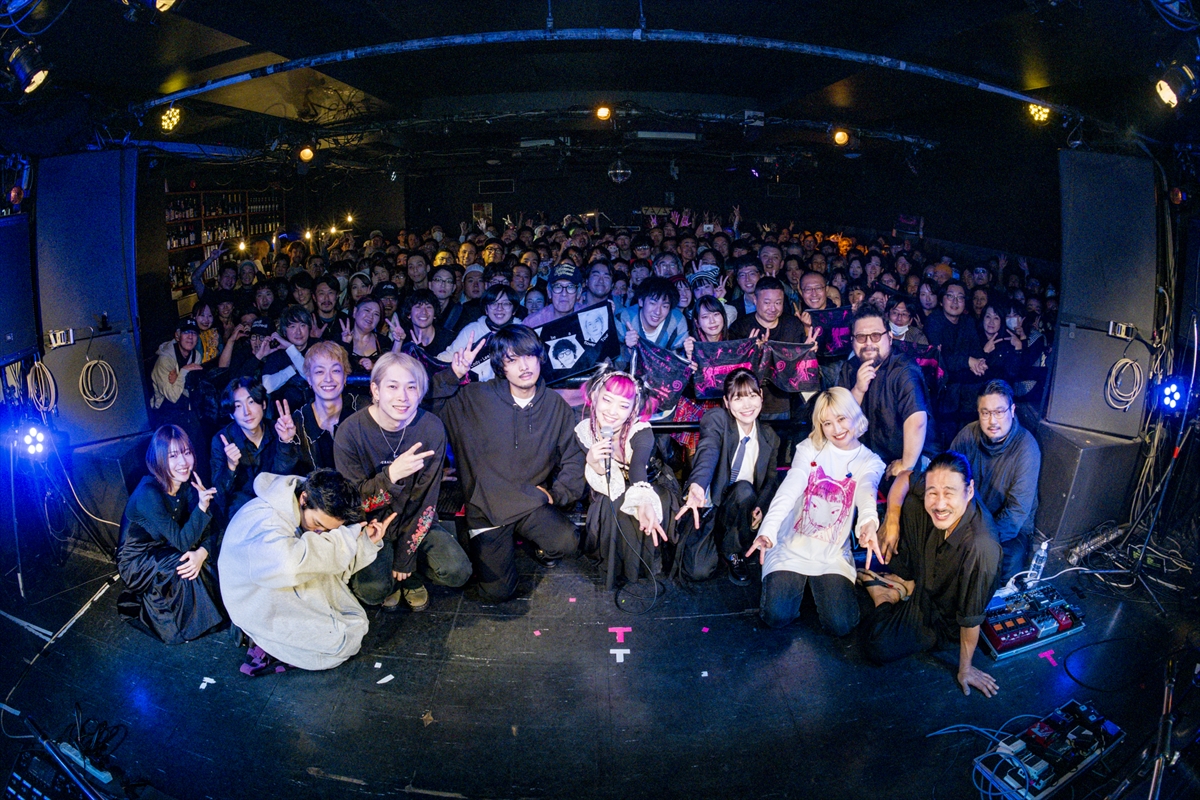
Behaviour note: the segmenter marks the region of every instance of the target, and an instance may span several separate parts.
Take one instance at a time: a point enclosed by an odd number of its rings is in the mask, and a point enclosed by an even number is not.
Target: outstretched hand
[[[465,377],[478,356],[486,341],[486,336],[476,343],[474,339],[474,334],[470,334],[466,347],[453,353],[452,368],[455,374],[460,380]]]
[[[965,670],[961,670],[956,674],[956,679],[965,696],[970,696],[972,687],[979,690],[987,697],[992,697],[998,693],[998,684],[991,675],[971,666]]]
[[[642,533],[651,537],[653,546],[657,547],[661,543],[667,542],[667,536],[659,521],[655,510],[649,505],[642,505],[637,508],[637,516],[639,527]]]
[[[863,523],[858,533],[858,544],[866,549],[865,569],[870,571],[873,557],[880,563],[886,563],[881,550],[877,533],[879,528],[879,523],[877,519]]]
[[[360,531],[360,534],[366,534],[372,543],[379,543],[383,538],[388,528],[398,515],[398,512],[393,511],[391,515],[384,519],[366,523]]]
[[[750,558],[757,550],[759,563],[761,566],[764,561],[766,551],[774,547],[771,541],[766,535],[758,535],[755,539],[745,554],[745,558]]]
[[[208,488],[205,487],[197,474],[193,472],[192,476],[191,485],[196,489],[198,496],[198,509],[202,512],[207,512],[213,498],[217,492],[216,487]]]
[[[282,443],[290,443],[298,432],[294,421],[291,415],[290,407],[288,401],[285,399],[281,401],[276,401],[276,408],[278,416],[274,426],[277,438]]]
[[[701,510],[704,506],[704,496],[705,492],[697,484],[693,483],[689,485],[688,494],[683,505],[675,517],[676,522],[682,519],[690,510],[692,514],[695,527],[698,531],[700,528],[700,518]]]
[[[394,484],[424,469],[426,459],[435,456],[435,450],[421,451],[422,443],[418,441],[408,450],[398,456],[388,468],[388,474]]]

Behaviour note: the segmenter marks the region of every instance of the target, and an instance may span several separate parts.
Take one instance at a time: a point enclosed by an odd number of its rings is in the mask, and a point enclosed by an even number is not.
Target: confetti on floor
[[[377,681],[377,685],[386,684],[394,679],[394,674],[389,674],[381,679]]]
[[[431,710],[427,710],[422,716],[421,719],[426,727],[435,722],[435,720],[432,714]]]

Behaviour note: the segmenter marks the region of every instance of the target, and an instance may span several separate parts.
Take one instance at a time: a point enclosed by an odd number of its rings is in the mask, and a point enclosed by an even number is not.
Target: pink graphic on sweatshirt
[[[815,466],[809,474],[808,483],[803,498],[803,505],[793,529],[794,533],[811,537],[830,544],[838,542],[842,538],[852,511],[856,481],[848,474],[842,481],[826,475],[821,466]]]

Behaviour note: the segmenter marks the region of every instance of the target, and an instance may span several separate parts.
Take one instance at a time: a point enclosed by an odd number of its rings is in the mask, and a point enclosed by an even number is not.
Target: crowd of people
[[[517,542],[545,569],[581,552],[615,586],[658,580],[700,581],[723,575],[739,586],[752,584],[755,559],[761,564],[761,616],[772,628],[791,624],[810,591],[823,629],[839,637],[865,624],[868,657],[883,663],[941,645],[959,648],[958,684],[992,695],[996,682],[971,665],[985,608],[1000,583],[1026,567],[1033,528],[1041,453],[1017,418],[1017,401],[1037,399],[1044,381],[1056,305],[1055,287],[1001,256],[962,270],[949,257],[934,259],[917,240],[887,237],[866,241],[770,225],[744,226],[736,207],[727,228],[712,214],[675,213],[637,229],[590,230],[579,220],[462,224],[455,238],[440,228],[401,231],[393,244],[373,230],[361,247],[350,234],[319,243],[254,241],[240,263],[220,250],[194,270],[197,304],[159,351],[150,379],[158,428],[147,452],[148,475],[129,499],[121,535],[122,611],[130,621],[167,642],[189,641],[231,622],[250,639],[244,673],[335,667],[358,651],[370,620],[363,607],[422,610],[432,603],[427,584],[458,588],[485,602],[505,602],[518,590]],[[813,312],[840,308],[849,313],[850,352],[819,351],[820,387],[794,393],[741,366],[724,375],[722,400],[684,397],[674,419],[698,419],[698,432],[657,436],[651,422],[664,418],[635,355],[644,343],[675,353],[695,370],[701,343],[747,340],[817,344]],[[580,391],[546,386],[542,326],[604,304],[611,307],[621,354],[598,365]],[[461,489],[464,524],[452,532],[439,520],[439,499],[452,481]],[[940,368],[933,379],[896,342],[929,347]]]

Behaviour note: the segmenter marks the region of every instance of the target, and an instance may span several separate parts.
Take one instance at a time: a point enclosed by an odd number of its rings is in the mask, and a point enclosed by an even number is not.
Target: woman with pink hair
[[[673,475],[654,454],[655,440],[648,421],[653,410],[640,384],[626,372],[606,372],[593,377],[585,387],[585,414],[575,430],[582,447],[586,450],[585,477],[592,490],[592,494],[582,552],[596,561],[606,563],[610,584],[618,577],[631,584],[643,576],[654,578],[661,569],[660,545],[675,541],[674,514],[679,505],[679,489]]]

